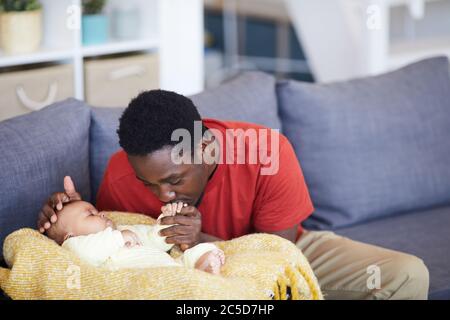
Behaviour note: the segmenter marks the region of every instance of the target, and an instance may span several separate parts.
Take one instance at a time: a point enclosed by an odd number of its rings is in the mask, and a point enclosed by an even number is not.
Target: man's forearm
[[[200,232],[200,241],[201,243],[208,242],[222,241],[224,240],[217,237],[210,235],[207,234],[202,232],[201,234]]]
[[[272,232],[256,231],[256,233],[268,233],[272,234],[277,235],[290,241],[294,243],[296,242],[296,237],[298,226],[298,225],[295,226],[289,229],[276,232]],[[223,239],[207,234],[202,232],[201,234],[200,232],[200,243],[211,242],[219,241],[223,241]]]

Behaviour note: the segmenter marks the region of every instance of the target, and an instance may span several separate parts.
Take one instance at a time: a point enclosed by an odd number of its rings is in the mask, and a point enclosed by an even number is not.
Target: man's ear
[[[202,153],[205,152],[206,147],[209,145],[208,141],[206,141],[203,139],[202,138],[201,147]]]
[[[201,141],[201,147],[202,152],[205,152],[205,150],[207,147],[209,145],[215,142],[215,138],[214,136],[210,136],[206,137],[204,136]]]
[[[203,158],[203,156],[207,147],[213,143],[214,143],[215,139],[215,137],[214,136],[210,137],[212,136],[207,137],[203,136],[201,140],[199,141],[195,147],[193,155],[194,155],[194,163],[197,163],[196,159],[200,158],[201,161]]]

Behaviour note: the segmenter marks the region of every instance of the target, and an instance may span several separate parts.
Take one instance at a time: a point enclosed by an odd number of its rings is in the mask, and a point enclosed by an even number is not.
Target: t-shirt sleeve
[[[307,186],[298,160],[292,146],[286,138],[280,141],[278,171],[271,175],[260,175],[252,218],[253,218],[253,226],[257,232],[273,232],[285,230],[291,228],[305,220],[314,210]],[[272,159],[277,159],[276,154]]]

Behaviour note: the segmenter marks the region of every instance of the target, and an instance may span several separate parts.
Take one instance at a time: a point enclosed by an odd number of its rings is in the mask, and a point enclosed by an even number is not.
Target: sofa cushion
[[[450,299],[450,258],[449,253],[450,235],[449,231],[450,221],[450,206],[430,210],[404,214],[399,216],[387,218],[351,227],[335,230],[336,233],[350,238],[356,240],[412,254],[422,259],[429,270],[430,276],[430,282],[429,299]]]
[[[91,112],[90,142],[90,164],[91,180],[92,200],[95,204],[97,193],[109,160],[112,155],[113,154],[120,149],[117,131],[119,124],[119,119],[125,108],[116,108],[110,107],[106,108],[92,107]]]
[[[278,88],[281,117],[285,134],[293,144],[302,167],[316,211],[303,225],[308,228],[319,229],[341,227],[376,218],[450,203],[450,87],[449,66],[447,58],[440,57],[425,60],[383,75],[330,84],[313,84],[290,81],[280,83]]]
[[[275,78],[271,75],[260,72],[245,72],[216,88],[207,90],[199,94],[190,97],[198,109],[202,117],[213,118],[224,120],[231,120],[251,122],[266,126],[275,129],[281,129],[281,124],[278,115],[277,99],[275,90],[276,82]]]
[[[90,199],[89,142],[90,110],[83,102],[73,99],[69,99],[44,108],[39,111],[0,122],[0,143],[1,147],[0,170],[0,241],[1,245],[5,237],[14,230],[25,227],[35,228],[38,214],[48,196],[54,192],[63,191],[63,177],[69,174],[73,179],[77,189],[85,199]]]

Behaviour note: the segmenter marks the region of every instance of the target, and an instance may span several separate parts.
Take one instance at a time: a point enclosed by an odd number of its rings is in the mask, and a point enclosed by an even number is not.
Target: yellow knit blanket
[[[32,229],[21,229],[9,235],[4,242],[4,257],[11,269],[0,269],[0,285],[3,291],[13,299],[222,299],[323,299],[316,277],[306,259],[298,248],[290,242],[280,237],[267,234],[257,234],[249,235],[228,241],[214,243],[225,252],[226,260],[220,276],[182,267],[164,267],[140,269],[125,269],[114,271],[93,267],[83,262],[72,253],[62,248],[45,236]],[[143,215],[112,212],[107,215],[118,225],[125,224],[153,224],[155,220]],[[174,248],[170,254],[175,257],[182,253]]]

